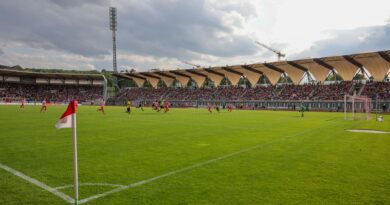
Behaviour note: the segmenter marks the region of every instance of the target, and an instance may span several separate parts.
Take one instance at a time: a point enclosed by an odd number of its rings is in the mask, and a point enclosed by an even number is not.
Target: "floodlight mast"
[[[264,44],[257,41],[255,41],[255,43],[273,52],[277,54],[278,58],[278,61],[280,61],[282,57],[285,57],[286,55],[277,50],[270,47]]]
[[[117,22],[117,14],[116,9],[115,7],[111,7],[109,8],[110,24],[110,29],[112,32],[113,51],[113,69],[114,73],[117,73],[117,67],[116,50],[116,40]],[[118,88],[117,80],[115,78],[114,80],[114,87],[117,88]]]

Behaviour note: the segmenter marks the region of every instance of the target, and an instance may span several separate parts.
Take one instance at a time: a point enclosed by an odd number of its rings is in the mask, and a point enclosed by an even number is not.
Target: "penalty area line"
[[[215,158],[199,163],[186,167],[176,170],[157,176],[137,182],[124,186],[119,187],[103,193],[99,194],[83,199],[79,201],[79,204],[83,204],[96,199],[100,198],[131,188],[137,187],[154,181],[160,179],[174,175],[200,167],[220,161],[238,155],[249,152],[256,149],[281,141],[285,139],[298,136],[309,132],[315,130],[330,126],[336,123],[331,123],[324,126],[306,130],[304,131],[289,135],[264,143],[258,144],[254,146],[247,148],[225,155]]]
[[[74,199],[71,197],[61,192],[54,188],[49,186],[44,183],[39,181],[24,174],[20,172],[1,163],[0,164],[0,169],[2,169],[18,177],[23,179],[28,182],[37,186],[47,191],[64,200],[69,203],[74,203]]]

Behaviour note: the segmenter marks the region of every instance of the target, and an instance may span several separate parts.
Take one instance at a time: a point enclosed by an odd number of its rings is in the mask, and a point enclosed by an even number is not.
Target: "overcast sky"
[[[187,61],[204,66],[228,65],[259,62],[276,60],[276,55],[256,45],[253,41],[260,41],[284,52],[289,60],[311,57],[317,57],[383,50],[390,50],[390,0],[179,0],[9,0],[0,0],[0,65],[20,65],[24,67],[75,69],[83,70],[100,69],[112,70],[112,45],[109,27],[108,9],[111,5],[117,7],[118,13],[117,53],[119,70],[134,68],[139,71],[153,68],[170,69],[191,67],[180,61]]]

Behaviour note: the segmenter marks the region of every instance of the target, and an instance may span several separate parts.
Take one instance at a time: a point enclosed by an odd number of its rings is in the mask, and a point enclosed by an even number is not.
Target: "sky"
[[[164,70],[193,67],[183,62],[188,62],[205,67],[276,61],[277,55],[253,43],[259,41],[285,53],[287,60],[348,54],[384,50],[390,50],[390,0],[227,0],[71,0],[0,0],[0,65],[17,65],[33,68],[51,68],[85,70],[112,70],[112,34],[109,28],[109,6],[117,7],[118,17],[117,48],[118,70],[128,70],[147,71],[154,68]]]

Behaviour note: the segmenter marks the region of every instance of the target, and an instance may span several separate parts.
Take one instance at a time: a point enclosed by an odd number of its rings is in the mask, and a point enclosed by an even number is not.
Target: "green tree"
[[[326,81],[334,81],[336,79],[338,81],[342,81],[343,80],[341,76],[339,74],[335,73],[332,73],[329,75],[328,76],[325,80]]]
[[[227,86],[231,85],[231,83],[229,79],[225,77],[222,79],[222,80],[220,85],[223,86]]]
[[[262,75],[259,79],[257,83],[258,84],[271,84],[271,83],[268,78],[264,75]]]

